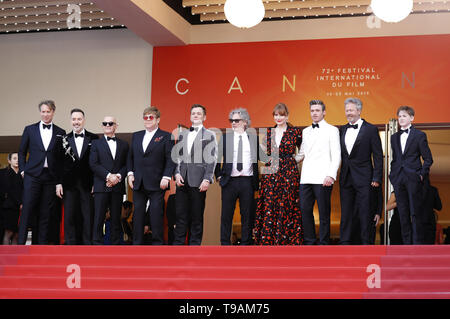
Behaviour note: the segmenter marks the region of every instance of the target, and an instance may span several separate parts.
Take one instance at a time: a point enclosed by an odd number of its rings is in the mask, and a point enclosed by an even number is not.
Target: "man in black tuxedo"
[[[217,160],[217,146],[215,133],[205,128],[202,123],[206,120],[206,110],[202,105],[194,104],[191,108],[190,118],[192,125],[190,129],[185,131],[180,134],[178,143],[173,149],[173,157],[177,162],[175,173],[176,182],[177,186],[176,191],[176,220],[174,245],[184,245],[187,232],[189,228],[189,245],[201,245],[203,233],[203,220],[206,196],[206,192],[213,181],[215,168]]]
[[[357,98],[349,98],[344,101],[346,116],[349,123],[340,127],[341,154],[342,164],[340,172],[340,189],[341,211],[340,238],[341,244],[351,244],[353,223],[358,222],[359,217],[361,237],[361,242],[363,245],[372,244],[371,239],[371,226],[376,217],[371,209],[371,187],[379,187],[382,181],[383,163],[383,155],[381,143],[377,127],[361,119],[362,101]]]
[[[85,129],[85,115],[83,110],[76,108],[71,110],[71,123],[73,130],[59,141],[61,145],[60,146],[64,154],[64,164],[62,183],[57,185],[57,195],[64,200],[64,232],[65,244],[70,245],[82,244],[87,245],[92,245],[92,223],[93,217],[91,213],[93,204],[92,192],[93,180],[93,174],[89,165],[89,158],[92,140],[99,139],[97,135],[90,132]],[[81,243],[78,238],[77,234],[81,234]]]
[[[390,176],[390,180],[393,185],[400,219],[403,244],[407,245],[414,244],[426,244],[427,227],[428,217],[423,205],[423,187],[424,179],[428,178],[429,171],[433,161],[431,152],[428,145],[426,134],[411,125],[415,114],[414,109],[408,106],[402,106],[397,110],[398,122],[400,126],[400,131],[391,136],[392,158]]]
[[[219,152],[218,163],[215,170],[216,178],[222,188],[221,233],[221,245],[231,245],[231,239],[232,223],[237,199],[239,199],[239,203],[241,218],[241,245],[250,245],[253,225],[254,207],[254,192],[258,190],[259,186],[258,165],[258,138],[255,130],[249,128],[251,121],[247,109],[239,108],[231,111],[229,115],[229,120],[232,127],[232,131],[228,131],[222,138],[219,147]]]
[[[143,117],[145,130],[140,131],[133,133],[131,147],[128,156],[127,164],[129,185],[133,190],[133,199],[135,207],[133,218],[133,245],[142,245],[144,242],[144,232],[145,224],[146,204],[149,199],[150,205],[149,209],[151,222],[152,240],[152,245],[160,245],[164,243],[163,237],[164,231],[164,196],[174,171],[175,163],[171,158],[171,153],[173,145],[173,140],[170,133],[159,129],[160,115],[160,111],[155,107],[147,107],[143,113]]]
[[[118,125],[115,118],[107,115],[103,120],[102,125],[104,136],[96,140],[92,141],[91,151],[89,161],[90,166],[94,174],[94,203],[95,207],[94,214],[93,237],[93,245],[99,245],[103,244],[103,226],[107,210],[109,209],[111,218],[111,242],[114,246],[120,244],[120,236],[121,226],[120,221],[123,198],[125,191],[126,163],[129,146],[127,142],[119,139],[114,135]]]
[[[48,244],[49,222],[51,218],[55,218],[53,211],[56,197],[55,193],[56,185],[61,183],[62,156],[60,148],[58,146],[57,139],[65,135],[65,131],[59,127],[52,123],[56,107],[54,101],[48,100],[40,103],[39,106],[41,121],[37,123],[25,127],[21,140],[19,151],[19,169],[24,179],[23,209],[20,217],[19,226],[18,244],[26,244],[28,229],[29,224],[33,218],[37,217],[37,229],[33,229],[33,241],[39,244]],[[29,154],[28,160],[26,155]]]

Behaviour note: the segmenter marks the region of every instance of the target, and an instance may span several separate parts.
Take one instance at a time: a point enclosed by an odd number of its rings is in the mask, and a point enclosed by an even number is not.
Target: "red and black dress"
[[[277,147],[275,140],[275,129],[269,128],[267,132],[267,151],[270,161],[263,167],[260,189],[255,218],[255,225],[253,231],[254,239],[256,245],[301,245],[303,238],[302,233],[299,190],[300,176],[296,161],[294,157],[296,152],[296,147],[300,147],[302,138],[302,132],[300,128],[288,127],[282,137],[279,147]]]

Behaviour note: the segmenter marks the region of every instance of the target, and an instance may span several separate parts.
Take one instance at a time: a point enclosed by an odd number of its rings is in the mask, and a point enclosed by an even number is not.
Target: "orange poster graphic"
[[[172,130],[178,124],[189,125],[189,109],[192,104],[199,103],[207,107],[207,127],[225,128],[229,126],[227,119],[230,110],[237,107],[247,107],[252,118],[252,127],[273,126],[271,111],[277,102],[283,102],[289,107],[291,124],[301,126],[311,124],[308,103],[310,99],[320,99],[325,102],[328,122],[335,125],[345,124],[343,101],[349,97],[359,97],[363,102],[362,117],[373,124],[385,123],[395,116],[396,109],[401,105],[410,105],[416,109],[416,123],[450,123],[450,35],[434,35],[429,36],[415,36],[293,41],[194,45],[175,47],[158,47],[154,49],[152,85],[152,104],[161,110],[163,119],[161,123],[164,128]]]

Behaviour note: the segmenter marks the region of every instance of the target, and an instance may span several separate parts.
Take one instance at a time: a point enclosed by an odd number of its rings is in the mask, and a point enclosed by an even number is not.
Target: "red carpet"
[[[144,246],[0,246],[0,298],[63,298],[180,299],[296,299],[325,298],[330,299],[391,298],[450,298],[450,246],[352,246],[240,247],[234,246],[228,247],[206,246],[198,247]],[[68,265],[75,265],[76,272]]]

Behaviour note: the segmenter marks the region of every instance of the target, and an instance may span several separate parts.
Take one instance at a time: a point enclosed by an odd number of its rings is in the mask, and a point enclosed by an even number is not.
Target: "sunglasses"
[[[145,120],[150,121],[155,119],[156,117],[153,115],[144,115],[143,118]]]
[[[229,119],[229,122],[232,123],[238,123],[243,120],[241,119]]]
[[[113,122],[102,122],[102,125],[106,127],[107,126],[111,126],[111,127],[117,123]]]

